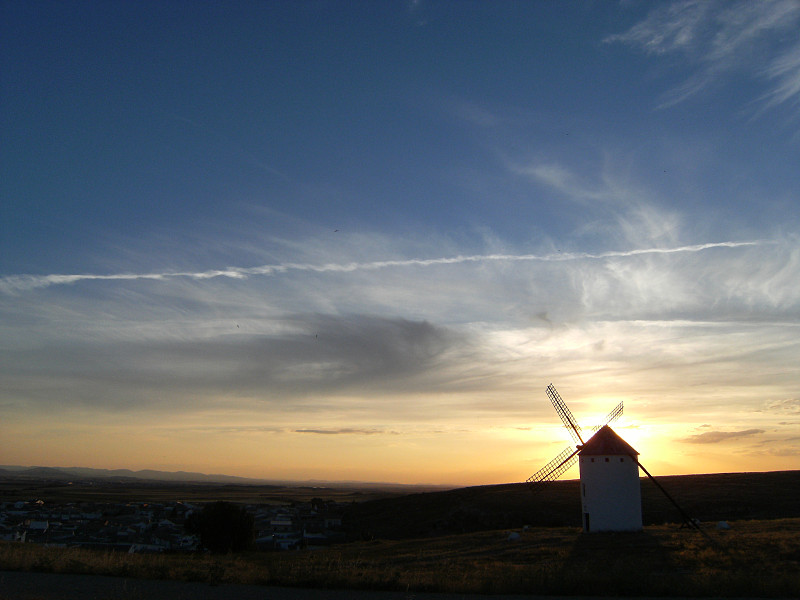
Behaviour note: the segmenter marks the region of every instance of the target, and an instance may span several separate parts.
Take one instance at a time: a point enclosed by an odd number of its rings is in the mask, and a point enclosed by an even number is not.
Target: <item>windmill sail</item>
[[[573,465],[577,459],[577,454],[579,450],[568,446],[557,456],[533,475],[526,480],[526,483],[531,483],[535,484],[548,482],[556,479]]]
[[[556,480],[577,462],[577,455],[584,443],[581,434],[581,429],[571,412],[553,385],[549,384],[546,389],[547,395],[566,428],[577,445],[577,448],[567,447],[561,453],[525,481],[532,484],[532,489],[537,490],[542,488],[545,483]],[[618,419],[623,414],[623,405],[621,401],[606,417],[606,425]],[[598,431],[603,425],[594,428],[593,432]]]
[[[606,417],[603,424],[594,426],[592,430],[595,433],[604,426],[609,424],[617,420],[623,413],[623,402],[620,402]]]
[[[549,384],[546,389],[547,394],[556,411],[559,415],[568,431],[576,443],[583,444],[582,438],[580,434],[580,428],[571,412],[563,401],[553,385]]]

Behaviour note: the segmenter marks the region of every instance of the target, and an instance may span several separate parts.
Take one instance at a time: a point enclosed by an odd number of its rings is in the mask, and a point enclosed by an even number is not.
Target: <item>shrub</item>
[[[191,515],[186,523],[187,531],[199,535],[203,546],[212,552],[219,553],[237,552],[252,549],[255,538],[254,517],[243,508],[229,502],[219,501],[206,505],[200,513]]]

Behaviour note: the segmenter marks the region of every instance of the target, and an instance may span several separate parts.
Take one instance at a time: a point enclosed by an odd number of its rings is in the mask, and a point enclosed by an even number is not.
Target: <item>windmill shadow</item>
[[[673,596],[677,590],[684,589],[690,574],[683,573],[676,567],[670,549],[662,544],[658,537],[645,531],[633,532],[582,533],[577,536],[565,560],[566,570],[564,577],[571,589],[566,593],[585,594],[596,596],[640,596],[646,591],[648,596]]]

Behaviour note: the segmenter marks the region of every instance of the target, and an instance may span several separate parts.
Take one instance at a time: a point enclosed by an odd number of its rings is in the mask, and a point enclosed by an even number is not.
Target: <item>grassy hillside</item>
[[[346,516],[346,522],[352,537],[362,539],[380,538],[397,539],[434,536],[504,528],[569,526],[578,527],[582,524],[579,485],[577,481],[552,482],[536,494],[525,484],[472,487],[433,493],[415,494],[394,498],[385,498],[354,504]],[[744,519],[767,519],[800,517],[800,470],[783,472],[721,474],[665,477],[657,479],[690,516],[705,521]],[[650,480],[642,479],[643,520],[646,525],[681,522],[680,514]]]

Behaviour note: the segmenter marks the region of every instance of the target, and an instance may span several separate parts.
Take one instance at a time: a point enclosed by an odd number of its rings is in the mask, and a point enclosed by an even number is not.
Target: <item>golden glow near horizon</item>
[[[714,361],[700,360],[732,333],[701,325],[702,337],[692,333],[697,324],[669,326],[622,322],[613,327],[608,323],[522,329],[512,333],[492,332],[484,338],[482,351],[474,358],[475,342],[466,347],[470,353],[424,373],[422,386],[437,386],[436,379],[444,378],[455,391],[405,393],[372,385],[366,390],[326,395],[323,387],[316,393],[252,395],[206,394],[197,388],[191,396],[167,391],[166,401],[101,410],[87,402],[49,403],[33,410],[7,400],[0,429],[0,449],[4,464],[176,470],[282,479],[367,480],[460,485],[523,481],[572,442],[543,390],[552,380],[585,432],[601,422],[621,399],[625,405],[624,415],[611,426],[639,452],[642,463],[654,474],[781,470],[798,468],[796,403],[786,382],[749,373],[754,359],[717,349]],[[766,326],[755,336],[760,348],[799,345],[792,328]],[[527,375],[532,369],[552,371],[552,379],[544,380]],[[474,339],[481,339],[480,330],[473,329]],[[576,468],[564,477],[577,478]]]
[[[349,480],[458,485],[477,485],[523,481],[572,442],[570,437],[542,391],[537,399],[531,395],[530,405],[539,422],[524,423],[486,415],[473,421],[449,422],[394,422],[391,427],[362,424],[341,429],[335,416],[315,420],[314,426],[297,426],[291,419],[266,421],[255,413],[233,417],[215,413],[205,416],[195,414],[169,424],[120,414],[88,426],[86,414],[63,420],[59,427],[7,421],[3,425],[3,461],[8,464],[196,471],[256,478],[306,480]],[[640,453],[640,461],[655,475],[795,469],[796,457],[775,455],[765,446],[761,420],[755,417],[746,429],[718,432],[701,423],[676,423],[657,412],[648,419],[646,404],[638,405],[635,400],[626,400],[625,414],[611,426]],[[593,424],[599,424],[618,398],[609,397],[567,400],[588,440]],[[760,441],[753,447],[742,446],[739,440],[753,437]],[[577,466],[562,476],[567,479],[578,478]]]

